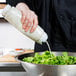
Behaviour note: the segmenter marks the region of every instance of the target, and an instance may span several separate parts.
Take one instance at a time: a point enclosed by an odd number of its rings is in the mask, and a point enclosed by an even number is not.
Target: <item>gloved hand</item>
[[[21,11],[22,15],[22,16],[21,20],[23,29],[27,32],[31,27],[30,33],[31,31],[31,33],[35,31],[35,30],[38,25],[38,18],[34,11],[30,10],[28,6],[24,3],[18,3],[16,6],[17,9]]]

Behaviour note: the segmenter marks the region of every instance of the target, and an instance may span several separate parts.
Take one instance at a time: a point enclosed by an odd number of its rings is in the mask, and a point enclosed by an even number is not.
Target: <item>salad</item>
[[[38,64],[42,64],[55,65],[67,65],[76,64],[76,57],[72,56],[69,56],[67,52],[63,52],[62,55],[63,56],[59,56],[53,55],[55,54],[51,52],[50,54],[50,51],[46,51],[40,55],[39,53],[35,53],[34,57],[29,57],[23,58],[24,63],[25,62]]]

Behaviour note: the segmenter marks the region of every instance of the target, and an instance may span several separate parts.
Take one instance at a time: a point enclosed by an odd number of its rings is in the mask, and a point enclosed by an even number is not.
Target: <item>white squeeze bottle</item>
[[[36,42],[40,44],[42,44],[42,42],[46,42],[48,38],[47,34],[45,33],[43,29],[39,26],[37,26],[36,30],[32,33],[30,33],[30,28],[28,32],[25,32],[23,28],[22,27],[21,19],[22,15],[20,11],[16,8],[14,7],[9,6],[11,5],[7,5],[3,10],[2,14],[5,19],[10,23],[17,29],[25,35],[27,36]]]

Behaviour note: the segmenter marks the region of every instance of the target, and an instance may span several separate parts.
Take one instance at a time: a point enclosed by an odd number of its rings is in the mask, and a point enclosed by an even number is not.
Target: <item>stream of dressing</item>
[[[47,40],[46,43],[50,52],[51,52],[51,48]]]

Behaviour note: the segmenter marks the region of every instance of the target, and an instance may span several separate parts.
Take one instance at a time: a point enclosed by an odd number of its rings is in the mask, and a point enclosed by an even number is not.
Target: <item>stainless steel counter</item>
[[[7,63],[3,62],[5,63],[0,63],[0,72],[3,71],[8,71],[6,72],[12,71],[16,71],[14,72],[19,71],[25,72],[25,71],[21,65],[20,63]]]
[[[20,63],[0,63],[0,76],[28,76],[26,72],[23,68]]]
[[[23,72],[0,72],[0,76],[29,76],[27,73]]]
[[[8,62],[1,62],[0,65],[0,67],[11,67],[15,66],[18,67],[22,65],[20,63],[16,63]]]

